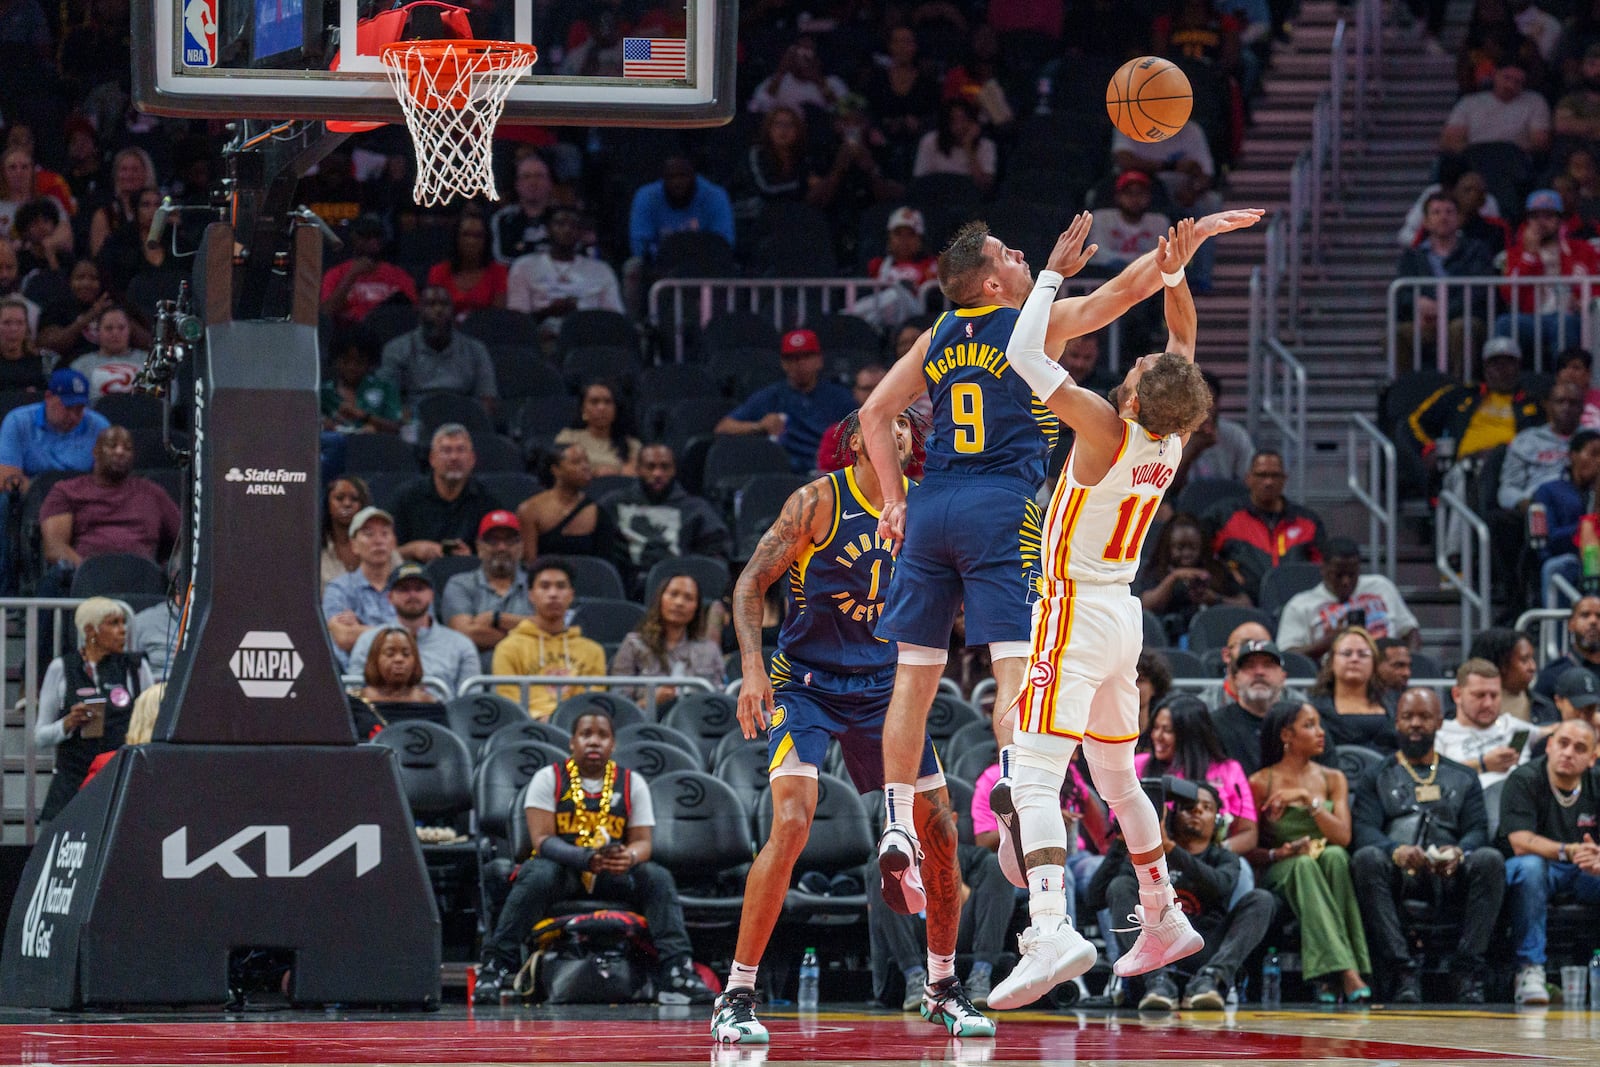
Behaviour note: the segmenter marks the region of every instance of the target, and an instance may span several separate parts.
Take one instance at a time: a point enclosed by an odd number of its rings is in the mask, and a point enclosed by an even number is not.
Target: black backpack
[[[542,1001],[552,1004],[621,1004],[649,998],[652,994],[650,977],[656,958],[644,917],[631,911],[600,910],[544,919],[534,925],[531,937],[533,952],[518,975],[513,989],[525,997],[537,991]]]

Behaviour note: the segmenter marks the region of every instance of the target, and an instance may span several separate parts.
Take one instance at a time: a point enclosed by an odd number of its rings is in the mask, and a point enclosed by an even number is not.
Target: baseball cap
[[[925,234],[925,222],[923,214],[912,206],[901,206],[889,216],[886,229],[891,232],[899,227],[909,227],[920,235]]]
[[[90,392],[88,379],[82,374],[69,368],[62,368],[54,371],[48,381],[48,393],[57,397],[66,406],[83,406],[89,404]]]
[[[507,510],[500,509],[486,514],[480,522],[477,533],[478,538],[484,537],[489,531],[497,529],[507,529],[520,533],[520,523],[515,514]]]
[[[433,589],[433,583],[424,566],[414,562],[409,562],[403,564],[395,569],[390,578],[387,588],[393,590],[401,581],[412,580],[420,581]]]
[[[1266,655],[1270,657],[1281,667],[1284,662],[1282,654],[1274,642],[1256,640],[1243,642],[1235,651],[1232,663],[1233,670],[1238,671],[1248,658],[1254,655]]]
[[[1560,194],[1555,190],[1546,188],[1533,191],[1527,197],[1525,203],[1525,211],[1530,213],[1537,211],[1550,211],[1558,214],[1563,211],[1563,202]]]
[[[1520,360],[1522,356],[1520,346],[1514,338],[1506,337],[1496,337],[1487,341],[1483,347],[1482,356],[1485,360],[1498,357],[1508,357]]]
[[[795,329],[784,334],[781,343],[781,357],[788,358],[820,353],[822,351],[819,340],[813,331],[805,329]]]
[[[358,511],[351,521],[348,535],[353,536],[368,522],[374,519],[378,519],[388,522],[392,527],[394,523],[392,515],[383,509],[373,506],[369,506]]]
[[[1589,708],[1600,704],[1600,681],[1589,669],[1574,667],[1562,672],[1555,686],[1555,695],[1566,699],[1577,708]]]
[[[1115,190],[1120,192],[1125,188],[1133,184],[1143,184],[1147,186],[1151,184],[1151,177],[1141,170],[1129,170],[1124,172],[1116,179]]]

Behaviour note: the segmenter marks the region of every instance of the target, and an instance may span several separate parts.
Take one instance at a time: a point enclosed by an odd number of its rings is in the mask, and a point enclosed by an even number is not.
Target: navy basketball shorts
[[[836,674],[792,664],[789,678],[775,678],[774,701],[777,709],[768,731],[770,772],[784,762],[792,751],[799,761],[823,770],[830,741],[838,740],[850,777],[861,794],[883,788],[882,730],[894,682],[894,668],[861,675]],[[925,737],[918,780],[943,772],[931,740]]]

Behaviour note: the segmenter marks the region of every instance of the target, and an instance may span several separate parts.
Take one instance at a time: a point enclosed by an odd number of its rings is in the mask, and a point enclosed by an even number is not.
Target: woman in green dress
[[[1315,980],[1319,1002],[1336,1003],[1340,992],[1352,1003],[1371,1001],[1371,991],[1362,976],[1372,969],[1350,871],[1348,848],[1353,828],[1344,773],[1312,762],[1325,749],[1325,734],[1316,709],[1303,705],[1280,705],[1268,713],[1262,732],[1262,768],[1249,779],[1260,818],[1261,844],[1251,859],[1266,864],[1265,883],[1288,902],[1300,921],[1302,966],[1306,980]]]

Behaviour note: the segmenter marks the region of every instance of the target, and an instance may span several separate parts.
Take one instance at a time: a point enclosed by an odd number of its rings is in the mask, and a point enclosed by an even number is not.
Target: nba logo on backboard
[[[217,61],[217,25],[213,0],[185,0],[183,11],[184,34],[183,39],[183,62],[187,67],[214,67]]]

